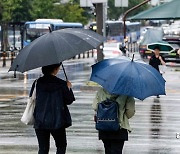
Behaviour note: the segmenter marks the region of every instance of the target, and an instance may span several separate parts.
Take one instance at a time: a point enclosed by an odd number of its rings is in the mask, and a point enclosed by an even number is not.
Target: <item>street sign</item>
[[[128,0],[115,0],[115,7],[128,7]]]
[[[92,3],[107,3],[107,0],[91,0]]]
[[[80,6],[83,7],[93,7],[91,0],[80,0]]]

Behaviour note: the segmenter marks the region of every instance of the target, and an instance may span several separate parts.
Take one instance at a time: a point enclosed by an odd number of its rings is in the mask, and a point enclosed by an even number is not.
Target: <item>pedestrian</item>
[[[177,54],[180,58],[180,49],[177,50]]]
[[[163,56],[162,58],[160,54],[160,50],[159,46],[155,46],[154,50],[154,54],[150,59],[149,64],[153,67],[159,72],[160,72],[159,67],[159,65],[166,65],[166,64],[163,59]],[[158,96],[157,94],[157,98],[160,98],[159,94]]]
[[[60,68],[60,64],[53,64],[55,65],[51,65],[42,67],[42,70],[43,76],[36,80],[33,84],[30,93],[30,97],[32,94],[35,86],[36,84],[36,103],[34,112],[34,116],[35,120],[34,127],[38,142],[39,146],[39,150],[38,154],[47,154],[49,153],[50,141],[50,135],[52,135],[55,141],[55,143],[57,150],[56,154],[65,154],[66,150],[67,143],[66,138],[66,128],[70,126],[71,126],[71,118],[67,105],[69,105],[75,100],[74,95],[71,89],[72,85],[70,81],[65,81],[57,77],[56,76]]]
[[[131,130],[128,118],[129,119],[134,116],[135,112],[135,101],[133,97],[131,97],[123,95],[112,95],[107,92],[104,88],[100,88],[98,92],[97,93],[92,106],[95,111],[97,111],[98,103],[99,103],[107,99],[111,99],[115,98],[118,103],[119,107],[119,121],[120,129],[117,131],[110,131],[112,132],[106,131],[98,131],[99,139],[100,140],[103,142],[105,150],[105,154],[122,154],[123,146],[124,146],[124,142],[128,140],[128,133],[132,131],[132,128]]]
[[[163,59],[163,58],[160,54],[160,50],[159,46],[155,46],[154,50],[154,54],[153,55],[150,59],[149,64],[153,67],[159,72],[160,72],[159,67],[159,65],[166,65],[166,64]]]

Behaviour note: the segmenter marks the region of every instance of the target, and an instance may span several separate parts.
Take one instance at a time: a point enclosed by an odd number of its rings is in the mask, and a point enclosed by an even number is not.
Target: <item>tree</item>
[[[112,20],[113,19],[117,20],[121,17],[119,16],[122,16],[124,12],[137,5],[144,1],[145,0],[129,0],[129,6],[126,8],[115,7],[114,4],[114,0],[108,0],[108,7],[109,5],[108,14],[108,18]],[[148,4],[146,4],[144,5],[139,8],[135,10],[131,13],[128,15],[130,16],[134,15],[148,8]]]
[[[32,6],[31,15],[33,19],[34,20],[38,18],[54,18],[54,2],[57,2],[53,0],[33,0],[32,2]]]
[[[9,22],[20,22],[25,21],[31,18],[30,15],[31,3],[29,0],[0,0],[0,15],[1,21],[2,37],[3,35],[2,42],[2,50],[4,51],[8,50],[9,46],[8,41],[8,26]]]
[[[84,24],[86,24],[88,19],[84,16],[83,17],[84,10],[81,8],[80,8],[79,4],[73,4],[69,2],[69,3],[66,4],[56,5],[54,9],[55,9],[54,13],[55,12],[54,16],[57,18],[61,19],[65,22],[80,22]]]
[[[11,21],[18,22],[24,22],[28,20],[29,20],[33,19],[31,17],[30,11],[32,7],[31,2],[32,1],[26,0],[14,0],[13,9],[11,19],[12,17]]]
[[[1,21],[6,22],[10,22],[25,21],[31,18],[30,16],[31,2],[28,0],[0,0],[0,7]]]
[[[1,0],[0,1],[0,20],[2,20],[2,14],[3,10],[2,9],[2,5],[3,5]]]
[[[1,8],[1,29],[2,33],[1,31],[2,35],[1,48],[2,51],[7,51],[9,47],[8,40],[8,23],[11,19],[12,12],[13,8],[12,4],[12,0],[6,1],[4,0],[0,0]]]

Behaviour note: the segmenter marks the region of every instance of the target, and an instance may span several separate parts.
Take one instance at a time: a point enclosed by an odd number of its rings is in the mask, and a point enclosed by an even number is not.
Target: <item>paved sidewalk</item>
[[[179,154],[180,148],[180,139],[176,139],[176,133],[180,133],[180,113],[179,115],[180,107],[180,74],[179,67],[167,67],[166,71],[163,75],[166,80],[166,88],[167,96],[161,96],[159,100],[155,97],[150,97],[142,101],[136,99],[136,115],[129,121],[133,130],[129,135],[129,141],[125,143],[123,154]],[[15,80],[13,77],[13,72],[7,74],[8,67],[4,68],[0,67],[0,146],[0,154],[37,154],[37,142],[34,131],[32,127],[24,125],[20,122],[20,118],[25,107],[30,87],[34,79],[38,77],[40,73],[40,69],[30,71],[26,74],[19,74]],[[94,113],[91,106],[97,89],[90,88],[90,90],[86,84],[89,79],[91,71],[90,66],[94,63],[93,59],[85,59],[83,60],[79,60],[69,61],[65,63],[65,67],[67,70],[68,76],[72,82],[76,100],[77,101],[70,106],[70,111],[72,115],[73,122],[73,126],[67,129],[67,135],[68,141],[67,154],[104,154],[102,142],[98,140],[97,132],[94,127],[93,117]],[[55,150],[54,141],[51,139],[51,145],[50,154],[54,154]],[[58,75],[63,76],[62,72]]]

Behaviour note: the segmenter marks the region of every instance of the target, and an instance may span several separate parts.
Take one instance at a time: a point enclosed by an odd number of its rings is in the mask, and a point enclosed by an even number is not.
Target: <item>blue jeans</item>
[[[56,154],[65,154],[66,152],[67,141],[66,138],[66,132],[64,128],[62,129],[53,130],[41,129],[35,129],[36,135],[38,140],[39,146],[39,150],[38,154],[47,154],[49,153],[50,143],[50,134],[52,135],[55,141],[56,147],[57,149]]]

